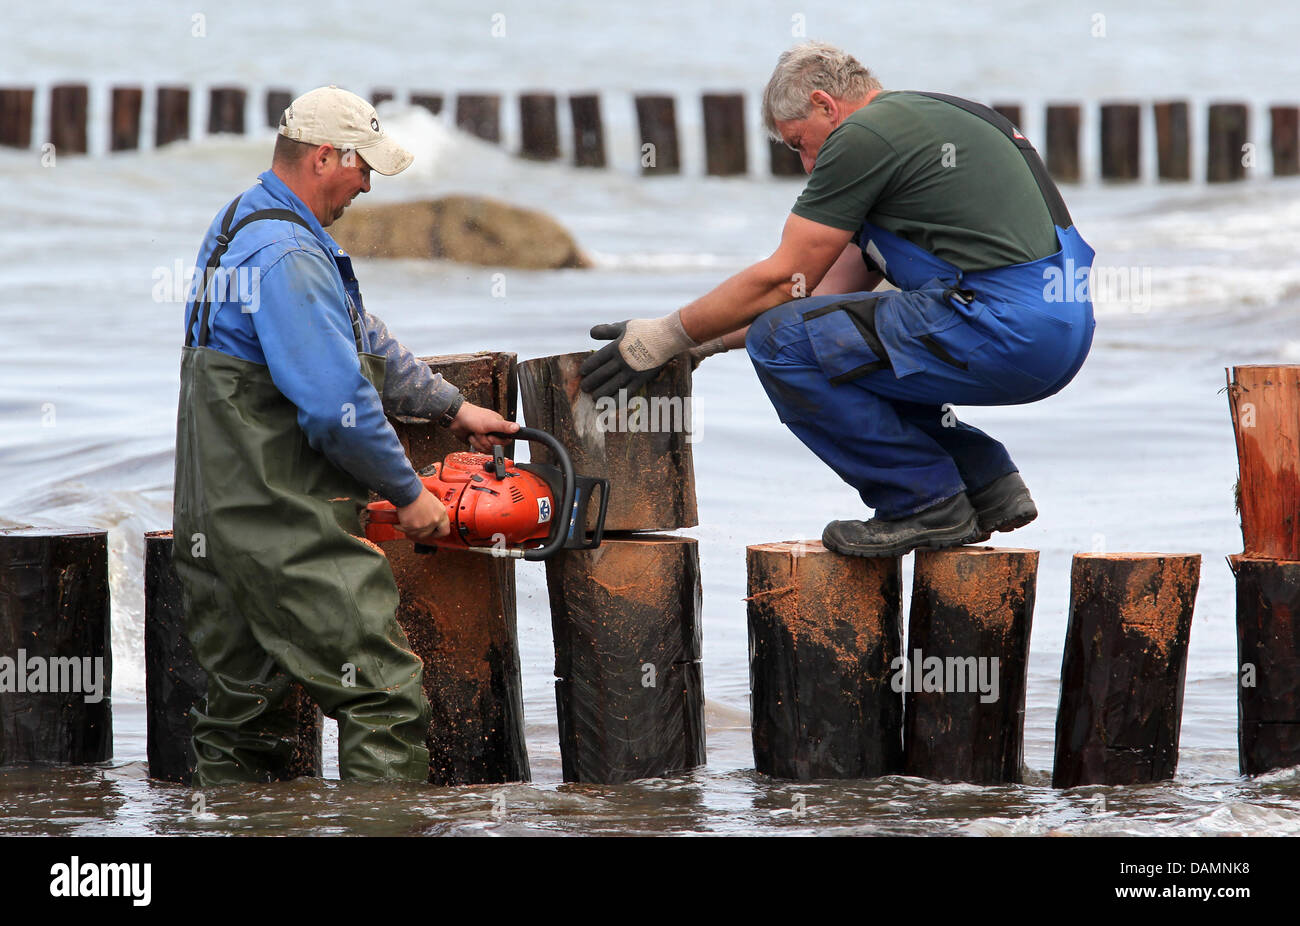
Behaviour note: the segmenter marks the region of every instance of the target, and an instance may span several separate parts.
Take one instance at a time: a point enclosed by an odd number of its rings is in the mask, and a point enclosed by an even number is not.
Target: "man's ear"
[[[330,157],[331,153],[336,150],[332,145],[326,144],[318,146],[312,157],[313,172],[318,176],[323,174],[329,169]]]
[[[814,90],[810,95],[810,100],[813,109],[818,109],[822,110],[829,116],[833,117],[836,109],[836,104],[834,99],[824,91],[820,90]]]

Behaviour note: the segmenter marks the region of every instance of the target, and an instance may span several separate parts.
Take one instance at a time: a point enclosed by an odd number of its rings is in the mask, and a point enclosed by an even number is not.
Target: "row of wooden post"
[[[705,173],[722,177],[749,173],[743,94],[705,93],[702,102],[706,158]],[[1249,133],[1249,106],[1241,103],[1212,103],[1207,114],[1206,180],[1217,182],[1243,179],[1257,155]],[[1132,181],[1141,178],[1141,103],[1118,102],[1100,104],[1100,176],[1103,180]],[[642,172],[647,175],[677,174],[682,170],[674,96],[638,93],[635,97]],[[1080,132],[1083,109],[1079,104],[1054,104],[1046,106],[1045,137],[1039,143],[1051,175],[1060,182],[1081,181]],[[1187,101],[1153,103],[1158,180],[1191,179],[1191,134]],[[558,96],[550,92],[528,92],[519,95],[521,156],[539,160],[557,160],[561,155]],[[88,86],[75,84],[52,87],[49,141],[60,153],[85,153],[88,149],[87,126]],[[590,93],[569,95],[573,165],[580,167],[605,167],[606,155],[599,95]],[[1274,176],[1300,175],[1300,108],[1293,105],[1271,105],[1270,149]],[[0,145],[29,149],[32,143],[34,88],[0,88]],[[108,150],[130,150],[139,147],[143,90],[137,87],[112,87]],[[190,89],[183,87],[158,87],[156,97],[155,146],[190,138]],[[456,97],[455,124],[464,131],[489,142],[500,143],[500,94],[461,94]],[[218,86],[209,89],[208,134],[245,132],[246,93],[241,87]],[[770,170],[777,177],[803,174],[798,156],[780,143],[768,142]],[[274,127],[293,96],[288,90],[270,89],[265,96],[265,124]],[[445,98],[437,93],[411,93],[410,103],[441,114]],[[1022,106],[997,103],[994,108],[1021,126]],[[375,105],[394,98],[393,90],[376,90],[371,96]]]

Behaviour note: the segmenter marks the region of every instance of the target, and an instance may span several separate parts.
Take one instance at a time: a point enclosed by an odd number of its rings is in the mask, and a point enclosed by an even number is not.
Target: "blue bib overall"
[[[1077,374],[1089,351],[1095,326],[1088,283],[1094,253],[1074,228],[1065,205],[1036,152],[1008,120],[987,107],[945,95],[927,94],[971,112],[998,127],[1019,147],[1051,212],[1060,250],[1040,260],[968,273],[914,244],[865,220],[857,238],[866,260],[901,290],[815,296],[786,303],[759,316],[750,326],[746,345],[758,375],[784,424],[859,493],[880,518],[890,520],[915,514],[963,491],[975,492],[1017,469],[1003,445],[980,430],[960,422],[946,405],[1028,404],[1058,392]]]

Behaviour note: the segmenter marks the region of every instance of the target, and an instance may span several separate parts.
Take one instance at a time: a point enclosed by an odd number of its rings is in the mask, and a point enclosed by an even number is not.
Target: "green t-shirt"
[[[838,229],[858,230],[864,219],[917,245],[967,272],[1041,259],[1058,251],[1051,214],[1019,149],[994,125],[953,105],[914,92],[883,92],[844,120],[825,140],[806,186],[791,211],[803,218]]]

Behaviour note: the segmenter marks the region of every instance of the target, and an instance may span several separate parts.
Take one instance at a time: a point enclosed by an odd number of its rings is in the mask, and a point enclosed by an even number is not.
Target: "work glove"
[[[708,357],[728,350],[722,337],[717,337],[691,348],[689,352],[692,370],[697,369],[701,362]]]
[[[662,366],[684,351],[700,346],[685,332],[680,319],[680,311],[658,319],[634,319],[622,322],[596,325],[590,331],[591,338],[611,341],[587,358],[580,368],[582,375],[581,388],[596,398],[616,395],[620,389],[635,390],[650,380]]]

